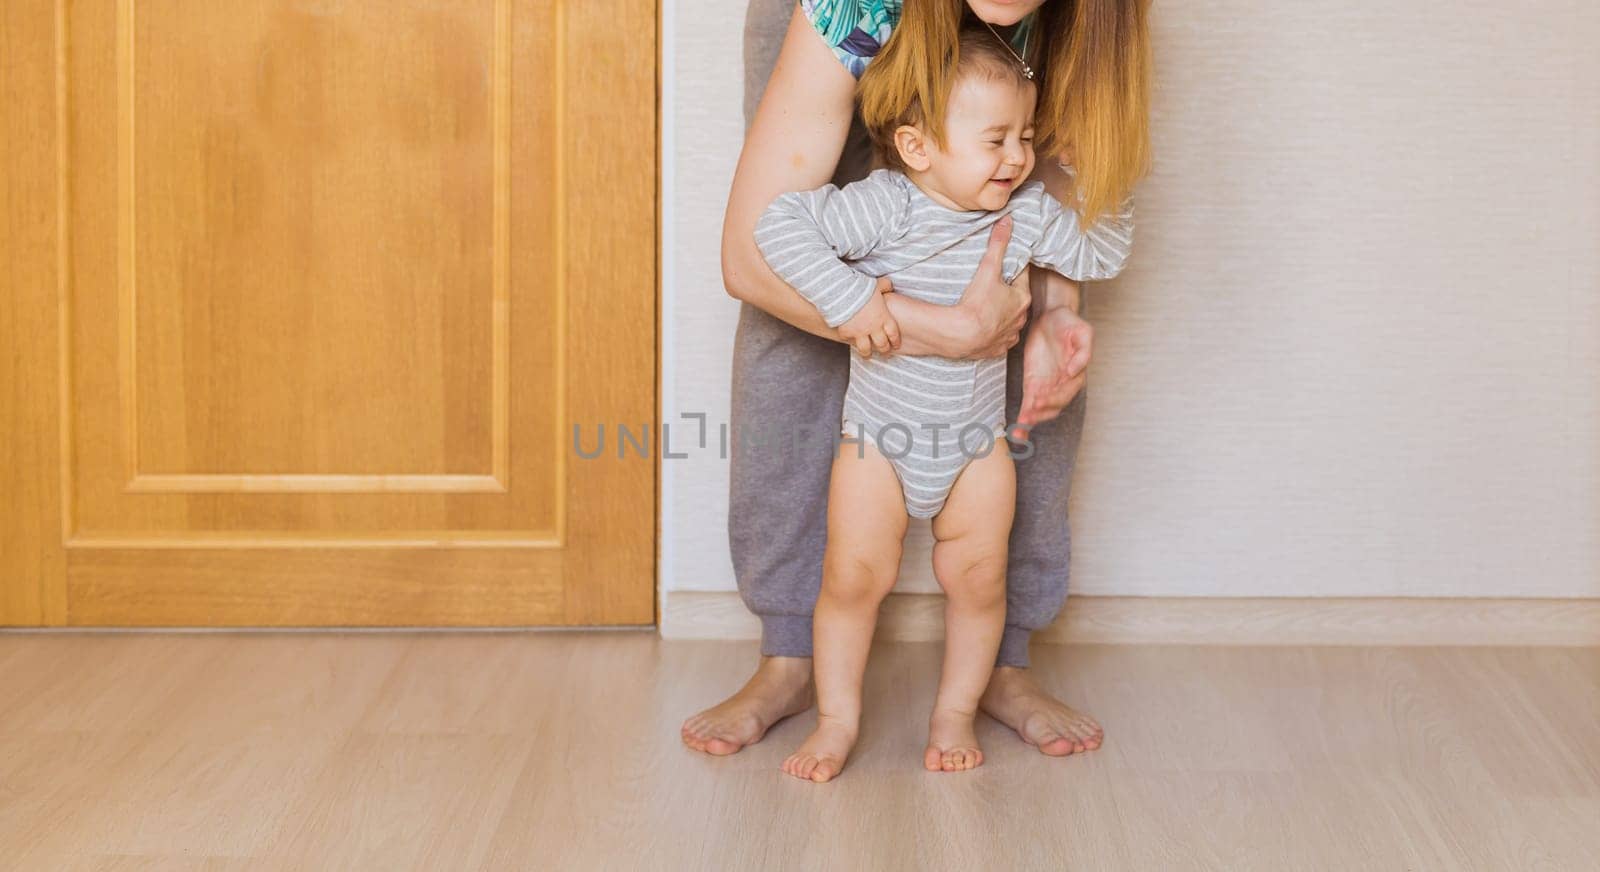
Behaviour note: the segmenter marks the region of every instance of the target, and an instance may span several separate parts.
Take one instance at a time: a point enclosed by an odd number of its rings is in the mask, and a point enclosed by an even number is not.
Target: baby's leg
[[[890,461],[868,443],[860,447],[848,442],[842,444],[832,469],[828,505],[828,536],[823,563],[823,581],[813,617],[813,665],[817,694],[818,721],[815,731],[781,766],[788,774],[818,782],[828,781],[840,772],[858,734],[865,666],[881,602],[895,582],[908,522],[903,493]]]
[[[940,686],[930,722],[930,736],[924,759],[926,769],[952,771],[974,768],[983,761],[973,728],[979,702],[989,680],[1004,628],[1007,545],[1015,504],[1015,469],[1002,436],[988,456],[974,459],[961,473],[940,513],[933,521],[935,574],[946,595],[945,625],[946,643]]]

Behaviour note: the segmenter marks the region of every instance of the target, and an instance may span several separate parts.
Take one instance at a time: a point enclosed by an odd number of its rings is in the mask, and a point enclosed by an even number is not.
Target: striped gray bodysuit
[[[1106,279],[1120,272],[1132,246],[1132,195],[1114,212],[1083,231],[1075,212],[1063,208],[1037,181],[1021,184],[1002,210],[956,211],[937,203],[898,170],[877,169],[866,178],[840,188],[831,184],[811,191],[783,194],[771,204],[756,225],[755,240],[772,270],[815,305],[829,326],[839,326],[855,315],[876,294],[876,276],[889,276],[895,292],[940,305],[956,305],[977,270],[993,224],[1006,214],[1013,215],[1013,232],[1001,271],[1009,283],[1032,261],[1078,280]],[[865,358],[852,352],[841,435],[873,442],[895,467],[909,516],[928,519],[938,514],[959,474],[971,460],[987,455],[1006,432],[1006,357],[966,360],[897,354]]]

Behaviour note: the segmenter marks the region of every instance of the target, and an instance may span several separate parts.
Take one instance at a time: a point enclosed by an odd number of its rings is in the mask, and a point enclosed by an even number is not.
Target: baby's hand
[[[896,321],[892,316],[883,294],[892,289],[886,279],[880,279],[877,293],[853,316],[837,328],[840,336],[853,345],[861,356],[870,357],[874,350],[887,355],[901,346],[900,330]]]

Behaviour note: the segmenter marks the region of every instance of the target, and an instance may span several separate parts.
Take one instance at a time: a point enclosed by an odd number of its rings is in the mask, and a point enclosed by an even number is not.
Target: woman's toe
[[[1041,730],[1036,739],[1035,744],[1040,752],[1050,756],[1064,756],[1072,753],[1073,747],[1071,739],[1048,727]]]
[[[1052,741],[1039,745],[1039,750],[1043,753],[1049,756],[1068,756],[1074,753],[1074,748],[1071,742],[1067,739],[1058,737]]]
[[[1081,752],[1097,748],[1100,744],[1104,734],[1097,725],[1091,722],[1083,721],[1072,724],[1070,729],[1075,752]]]

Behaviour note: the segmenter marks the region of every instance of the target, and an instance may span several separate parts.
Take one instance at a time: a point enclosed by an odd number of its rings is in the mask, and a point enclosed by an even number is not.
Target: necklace
[[[1034,77],[1034,71],[1023,58],[1027,52],[1028,43],[1031,38],[1031,27],[1025,35],[1021,56],[1012,48],[1009,42],[1002,38],[989,22],[985,21],[983,23],[1017,61],[1022,68],[1023,75],[1031,81]]]

